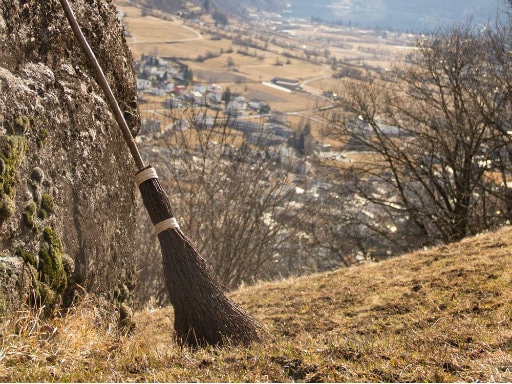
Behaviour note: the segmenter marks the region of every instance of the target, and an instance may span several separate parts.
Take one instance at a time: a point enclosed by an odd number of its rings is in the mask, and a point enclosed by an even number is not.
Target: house
[[[181,120],[177,120],[174,124],[174,129],[177,131],[185,131],[189,129],[190,129],[190,123],[188,120],[184,119],[179,119]]]
[[[270,108],[267,103],[259,99],[255,98],[250,100],[247,105],[250,109],[254,110],[260,113],[268,113],[270,112]]]
[[[137,85],[137,89],[138,91],[143,90],[150,88],[152,84],[150,80],[138,78],[136,79]]]
[[[264,103],[262,100],[256,98],[251,100],[248,103],[248,107],[253,110],[259,111],[261,107]]]
[[[206,85],[201,84],[197,84],[193,86],[192,92],[196,92],[201,94],[202,95],[206,93],[207,89]]]
[[[266,124],[265,125],[265,129],[271,132],[275,135],[285,138],[289,138],[290,137],[294,134],[294,130],[290,128],[285,125],[268,123]]]
[[[163,67],[167,68],[168,64],[167,60],[164,59],[160,57],[157,57],[157,62],[159,67]]]
[[[203,106],[207,105],[207,101],[206,97],[203,93],[196,91],[191,91],[188,95],[188,97],[192,102],[194,105]]]
[[[164,106],[172,109],[181,108],[181,102],[178,98],[173,95],[172,95],[166,99],[164,103]]]
[[[309,162],[302,159],[299,159],[293,168],[293,172],[299,175],[303,175],[303,176],[307,175],[311,172],[312,168],[312,164]]]
[[[222,87],[214,83],[210,84],[209,83],[207,90],[208,92],[216,94],[218,93],[222,93]]]
[[[234,129],[242,132],[246,134],[254,133],[257,132],[261,132],[263,128],[262,127],[260,123],[251,121],[234,119],[231,123],[230,126]]]
[[[152,95],[157,96],[163,96],[166,94],[166,90],[162,88],[149,88],[151,89],[147,89],[146,92]]]
[[[199,127],[203,129],[211,129],[214,125],[214,118],[211,116],[207,115],[203,113],[198,113],[195,118],[195,124]]]
[[[328,90],[330,91],[325,91],[321,94],[326,98],[331,99],[336,99],[338,97],[336,93],[333,91],[332,91]]]
[[[186,90],[186,86],[182,85],[176,85],[173,92],[178,96],[183,96]]]
[[[209,103],[213,105],[217,105],[221,104],[222,100],[222,94],[218,93],[210,93],[208,97]]]
[[[332,147],[331,144],[329,144],[319,143],[317,146],[317,150],[320,152],[331,152]]]
[[[259,146],[264,148],[270,146],[282,145],[285,141],[283,137],[272,134],[268,134],[266,133],[262,134],[262,132],[254,132],[247,135],[247,139],[249,143]]]
[[[157,120],[149,119],[143,119],[141,123],[140,133],[141,137],[143,135],[152,135],[159,134],[161,130],[161,122]]]
[[[175,84],[173,83],[166,83],[164,86],[165,91],[168,92],[174,92],[175,88]]]
[[[231,101],[227,104],[226,109],[226,113],[230,115],[238,116],[239,115],[247,108],[247,104],[244,97],[242,96],[237,96]]]

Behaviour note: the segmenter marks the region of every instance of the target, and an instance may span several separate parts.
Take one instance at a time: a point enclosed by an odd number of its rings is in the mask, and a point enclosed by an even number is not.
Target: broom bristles
[[[259,324],[225,295],[220,285],[213,276],[208,265],[188,239],[179,228],[163,230],[158,236],[161,247],[164,276],[171,303],[174,307],[175,317],[174,323],[175,335],[179,343],[193,346],[218,345],[228,342],[245,344],[260,340],[259,333],[260,328]],[[169,201],[157,178],[152,178],[140,183],[139,188],[146,208],[154,225],[173,217],[172,209]]]

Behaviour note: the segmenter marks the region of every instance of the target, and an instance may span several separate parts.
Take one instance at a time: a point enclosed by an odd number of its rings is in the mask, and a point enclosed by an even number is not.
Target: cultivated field
[[[410,49],[411,36],[387,34],[378,35],[365,31],[305,24],[294,25],[292,30],[276,31],[260,23],[244,24],[234,21],[227,27],[216,27],[207,20],[191,22],[173,15],[143,16],[140,9],[118,2],[117,7],[126,14],[123,21],[131,36],[126,39],[137,61],[142,54],[176,58],[188,65],[193,72],[195,81],[220,84],[223,88],[228,87],[234,92],[244,95],[247,99],[258,98],[267,102],[273,110],[286,113],[299,113],[303,118],[311,113],[303,113],[327,101],[320,95],[325,91],[335,90],[340,87],[339,80],[333,78],[333,71],[329,61],[333,58],[348,65],[361,67],[365,66],[386,68]],[[300,80],[305,91],[288,93],[263,85],[276,77]],[[242,47],[234,44],[235,39],[250,39],[254,46]],[[196,61],[199,56],[214,56],[202,62]],[[297,117],[291,117],[291,121],[296,121]]]

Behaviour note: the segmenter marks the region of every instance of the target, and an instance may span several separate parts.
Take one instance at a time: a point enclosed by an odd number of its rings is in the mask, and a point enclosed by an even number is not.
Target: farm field
[[[235,21],[226,27],[214,27],[212,23],[185,20],[173,15],[166,14],[159,17],[142,15],[141,9],[118,2],[117,6],[124,14],[123,22],[130,35],[127,39],[135,60],[139,60],[142,54],[179,59],[194,72],[194,80],[204,83],[216,83],[250,99],[258,98],[266,101],[275,112],[294,113],[311,109],[326,101],[320,95],[325,91],[340,89],[339,80],[333,78],[333,71],[324,55],[328,54],[351,65],[386,68],[408,50],[409,36],[377,36],[373,33],[308,24],[294,25],[293,29],[269,33],[266,27],[256,23],[250,25]],[[275,77],[299,80],[305,92],[285,92],[264,85]],[[253,38],[259,46],[242,49],[233,43],[236,39]],[[305,55],[306,50],[320,53],[312,58]],[[256,40],[266,38],[265,48]],[[197,58],[202,56],[212,58],[202,61]]]
[[[123,14],[123,22],[128,33],[127,42],[136,61],[143,55],[178,60],[192,70],[194,83],[209,84],[215,83],[224,90],[228,88],[234,94],[244,96],[247,101],[257,99],[267,102],[272,111],[283,115],[288,126],[296,130],[301,130],[308,124],[315,142],[331,145],[332,149],[339,149],[345,144],[325,136],[325,126],[319,115],[318,107],[327,107],[331,101],[322,95],[327,92],[342,94],[344,80],[334,76],[341,67],[356,72],[366,70],[384,70],[412,50],[412,35],[366,31],[344,27],[336,27],[304,23],[290,25],[290,29],[274,29],[271,19],[247,23],[231,19],[229,25],[216,27],[210,18],[202,16],[200,20],[188,20],[175,15],[154,11],[145,16],[140,8],[127,5],[122,1],[117,1],[116,6]],[[163,128],[171,126],[173,120],[163,103],[167,96],[152,96],[145,93],[139,100],[140,109],[143,119],[159,121]],[[300,81],[301,91],[288,91],[271,86],[271,82],[275,77]],[[217,120],[218,113],[212,110],[207,113]],[[252,112],[246,111],[246,118],[251,119]],[[337,66],[332,65],[332,61],[337,62]],[[239,45],[245,41],[248,45]]]

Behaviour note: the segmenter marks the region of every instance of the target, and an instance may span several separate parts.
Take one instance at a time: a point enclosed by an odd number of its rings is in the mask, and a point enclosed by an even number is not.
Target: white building
[[[144,90],[151,87],[152,84],[150,80],[137,78],[136,80],[137,84],[137,90]]]

